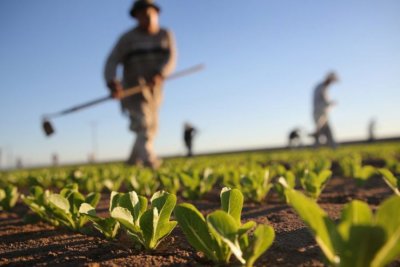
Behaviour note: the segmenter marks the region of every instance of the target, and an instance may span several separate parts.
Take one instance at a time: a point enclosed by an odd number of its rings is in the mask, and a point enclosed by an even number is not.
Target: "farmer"
[[[316,131],[312,135],[315,139],[315,145],[319,146],[321,143],[320,139],[322,135],[326,139],[326,143],[331,147],[334,148],[336,147],[336,143],[333,137],[331,129],[328,120],[328,111],[337,103],[330,100],[328,96],[328,89],[330,85],[338,81],[337,75],[333,71],[326,76],[323,82],[317,85],[314,91],[313,100],[313,115],[314,121],[316,125]]]
[[[196,129],[190,124],[189,123],[185,123],[184,126],[184,142],[188,152],[187,153],[187,157],[191,157],[193,154],[192,155],[192,150],[193,138],[196,133]]]
[[[301,146],[301,132],[299,128],[295,128],[289,133],[288,140],[288,144],[289,148],[292,148],[297,146]]]
[[[141,165],[155,169],[162,163],[157,157],[153,149],[153,145],[158,126],[158,112],[162,99],[163,94],[162,89],[164,80],[173,70],[175,66],[176,54],[174,39],[172,34],[168,29],[160,28],[158,20],[160,11],[159,6],[149,0],[137,0],[133,5],[130,11],[130,15],[137,21],[137,25],[132,29],[123,34],[117,42],[106,62],[104,74],[107,85],[110,90],[113,97],[121,100],[122,111],[130,118],[130,130],[136,133],[136,140],[129,158],[126,163],[130,165]],[[141,93],[123,98],[124,90],[139,85],[144,85]],[[117,77],[116,70],[119,65],[123,65],[123,74],[122,81]]]
[[[371,119],[368,125],[368,141],[371,142],[375,141],[375,135],[376,125],[376,121],[375,119]]]

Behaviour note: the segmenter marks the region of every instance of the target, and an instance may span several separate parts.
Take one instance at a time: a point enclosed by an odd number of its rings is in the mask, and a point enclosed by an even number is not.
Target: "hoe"
[[[109,100],[113,99],[111,95],[103,97],[86,102],[69,108],[58,112],[49,114],[43,115],[42,120],[42,127],[47,137],[48,136],[52,135],[55,131],[49,119],[66,115],[95,105]],[[176,79],[199,71],[204,68],[204,64],[199,64],[175,73],[168,77],[167,80]],[[123,98],[139,93],[143,90],[145,84],[140,84],[140,85],[130,88],[124,90]]]

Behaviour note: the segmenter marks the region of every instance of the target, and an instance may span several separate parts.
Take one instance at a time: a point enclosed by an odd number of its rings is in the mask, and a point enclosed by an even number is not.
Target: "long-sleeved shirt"
[[[313,98],[313,116],[318,128],[322,127],[328,120],[328,111],[332,103],[329,98],[327,93],[328,85],[323,82],[322,82],[315,88]]]
[[[105,81],[107,83],[117,78],[117,69],[119,65],[123,65],[123,74],[122,83],[124,88],[129,88],[138,85],[140,77],[148,80],[156,74],[160,74],[165,78],[174,70],[176,62],[176,54],[175,41],[172,33],[168,30],[161,28],[157,34],[149,34],[138,29],[134,28],[123,34],[117,42],[107,60],[105,65],[104,74]],[[139,94],[129,98],[135,102],[135,98],[138,102],[143,97]],[[131,102],[124,98],[123,104]]]

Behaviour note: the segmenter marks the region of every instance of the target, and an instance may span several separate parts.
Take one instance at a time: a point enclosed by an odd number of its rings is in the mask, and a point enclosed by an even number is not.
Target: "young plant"
[[[132,237],[134,241],[147,250],[152,250],[156,249],[160,242],[172,232],[178,222],[169,220],[176,203],[176,196],[163,191],[159,191],[154,194],[150,200],[151,204],[150,209],[147,209],[148,202],[146,197],[138,196],[136,192],[133,191],[128,193],[121,193],[113,192],[111,196],[110,211],[111,209],[111,217],[117,220],[127,231],[128,235]]]
[[[339,160],[339,165],[342,173],[344,177],[355,177],[357,169],[359,169],[362,165],[362,160],[361,155],[357,154],[352,154],[354,155],[346,156],[345,156]]]
[[[242,175],[240,182],[241,186],[241,190],[246,199],[252,200],[257,202],[261,202],[266,196],[272,187],[271,178],[270,173],[268,169],[256,169],[258,170],[248,172],[246,175]]]
[[[400,196],[400,176],[395,176],[391,171],[387,169],[381,168],[382,169],[378,169],[378,173],[381,175],[384,180],[395,193],[396,194]]]
[[[339,164],[342,170],[343,175],[346,177],[354,178],[359,186],[361,186],[372,176],[376,173],[376,171],[374,167],[370,166],[362,166],[362,159],[360,155],[356,154],[348,157],[344,157],[341,161],[340,159]]]
[[[365,182],[371,177],[376,174],[376,169],[372,166],[367,165],[365,166],[360,166],[356,167],[354,176],[353,177],[356,181],[356,183],[360,186],[364,185]]]
[[[86,203],[82,203],[79,209],[79,213],[84,216],[88,216],[87,217],[92,223],[95,229],[96,229],[106,237],[106,238],[111,240],[115,238],[118,233],[120,226],[119,222],[117,221],[113,218],[105,218],[97,216],[95,208],[90,205],[91,204]]]
[[[314,199],[314,200],[318,199],[319,196],[326,185],[327,181],[331,178],[332,172],[329,170],[324,170],[319,173],[314,173],[316,172],[306,170],[304,174],[300,179],[300,182],[307,195]]]
[[[243,196],[239,190],[235,189],[224,188],[221,193],[221,206],[222,210],[218,210],[208,215],[206,220],[203,216],[192,204],[186,203],[178,205],[175,210],[175,215],[189,243],[197,250],[203,252],[206,257],[216,263],[228,264],[232,254],[234,254],[241,264],[247,266],[253,266],[254,262],[270,247],[274,238],[274,231],[272,227],[265,225],[258,225],[254,231],[253,236],[249,237],[249,231],[255,227],[256,223],[252,221],[242,224],[240,219],[243,202]]]
[[[16,187],[12,185],[9,185],[4,188],[5,189],[0,188],[0,210],[11,210],[15,205],[18,199],[19,195],[17,187]]]
[[[39,186],[34,186],[30,188],[30,194],[29,196],[21,195],[21,198],[24,203],[40,218],[45,221],[46,221],[55,226],[57,226],[61,223],[55,218],[53,213],[49,205],[48,199],[50,195],[50,191],[48,190],[43,190],[43,188]]]
[[[279,179],[284,179],[286,183],[289,187],[294,189],[296,185],[296,178],[292,171],[286,171],[283,175],[278,178]],[[281,183],[275,182],[274,185],[274,187],[280,198],[286,200],[287,203],[286,195],[284,193],[284,188]]]
[[[79,168],[70,172],[69,177],[70,183],[72,183],[79,184],[81,189],[87,192],[100,192],[103,190],[104,186],[103,182],[101,181],[100,176],[97,169],[91,168]]]
[[[136,172],[131,175],[128,179],[129,181],[128,186],[129,190],[135,191],[136,192],[141,195],[147,196],[148,197],[152,195],[156,192],[160,185],[158,179],[157,181],[155,173],[152,170],[148,169],[137,169]]]
[[[212,169],[206,168],[203,170],[195,168],[189,172],[181,172],[179,175],[181,181],[182,189],[182,194],[186,199],[195,200],[200,198],[206,193],[210,191],[213,187],[217,180],[217,176],[213,174]]]
[[[285,192],[291,205],[306,224],[320,247],[330,265],[342,267],[353,266],[384,267],[400,255],[400,196],[394,196],[383,202],[378,208],[374,217],[373,214],[367,203],[356,200],[349,203],[343,208],[340,221],[337,225],[328,216],[318,205],[317,203],[296,191],[285,186],[284,180],[279,181],[286,187]]]
[[[114,179],[105,179],[103,182],[104,187],[110,192],[119,190],[122,184],[125,180],[125,177],[121,175],[122,176],[117,177]]]
[[[62,225],[72,230],[78,231],[88,222],[88,218],[79,213],[79,209],[82,203],[87,203],[95,207],[98,203],[100,199],[100,193],[89,193],[86,197],[79,192],[77,184],[71,184],[66,186],[66,188],[62,189],[59,194],[50,193],[47,199],[48,201],[48,206],[53,214],[53,217]]]
[[[162,189],[173,194],[175,194],[179,191],[180,187],[180,182],[179,177],[177,173],[172,171],[173,172],[159,172],[158,176],[160,181],[162,185]]]

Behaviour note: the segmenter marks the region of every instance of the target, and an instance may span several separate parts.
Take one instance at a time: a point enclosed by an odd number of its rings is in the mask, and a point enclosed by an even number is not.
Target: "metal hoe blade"
[[[54,133],[54,129],[50,122],[50,121],[46,120],[48,119],[43,119],[42,126],[44,131],[47,137],[48,136],[49,136],[53,134]]]

